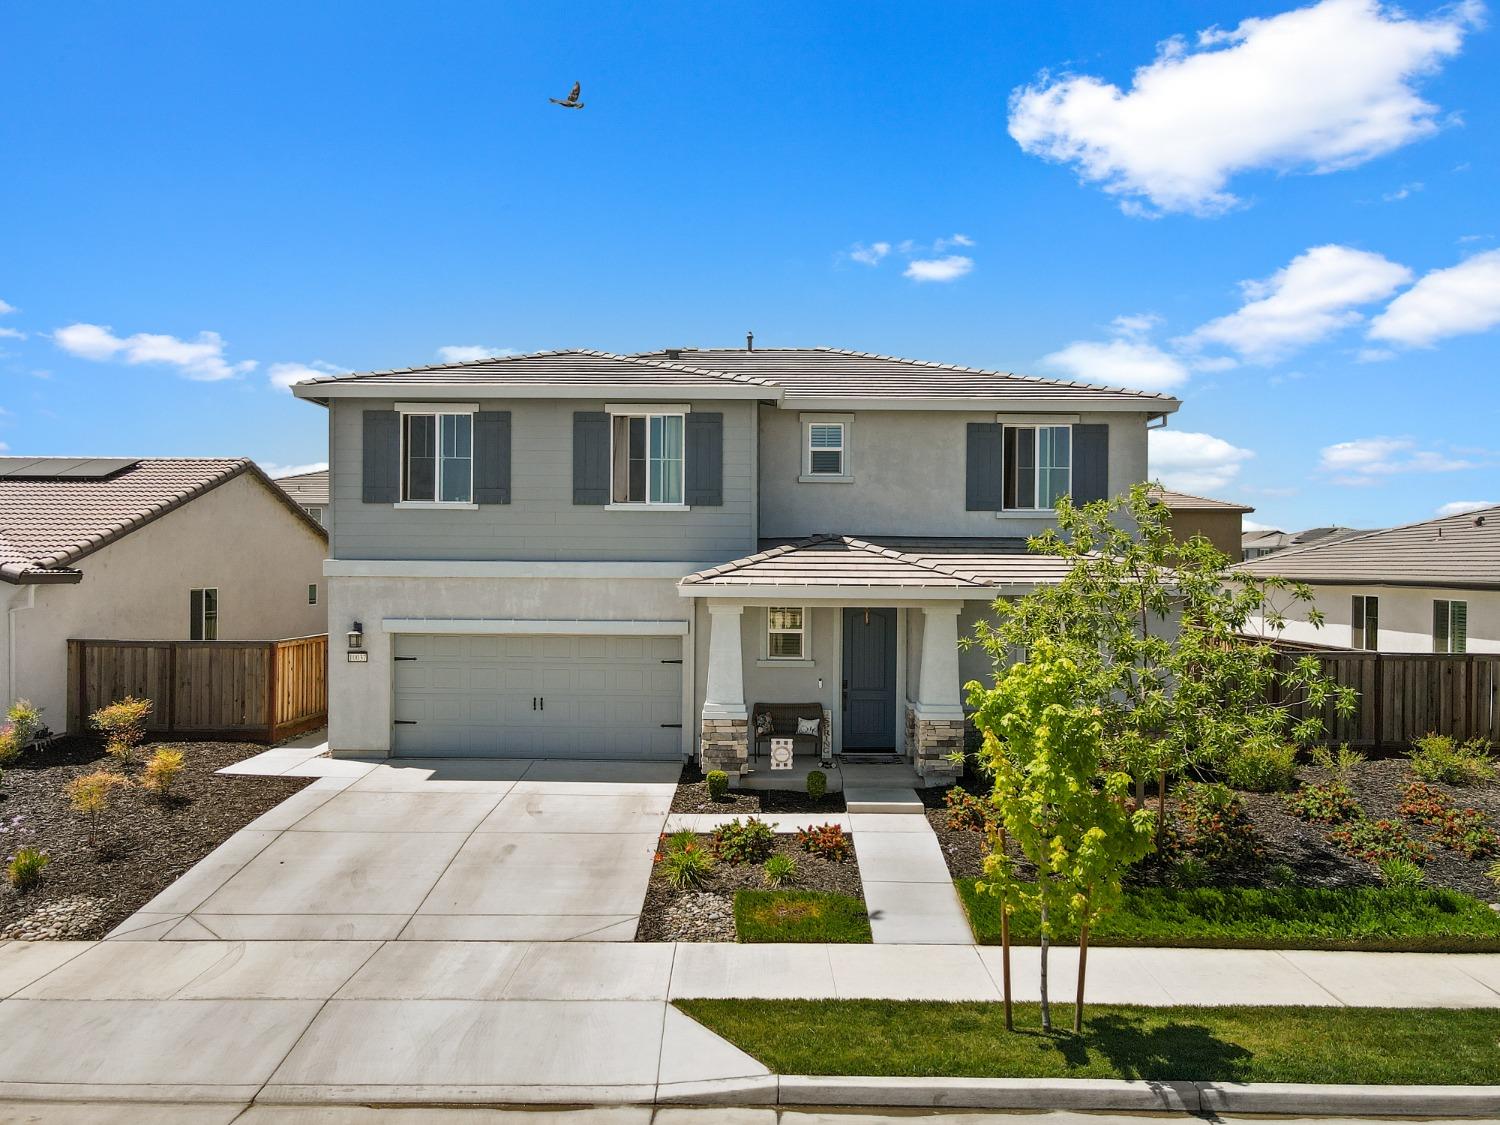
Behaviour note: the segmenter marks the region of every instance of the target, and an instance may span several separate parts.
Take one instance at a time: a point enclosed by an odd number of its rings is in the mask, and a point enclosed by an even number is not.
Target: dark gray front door
[[[892,608],[845,608],[843,612],[843,732],[842,745],[844,749],[891,749],[894,745],[896,694],[896,610]]]

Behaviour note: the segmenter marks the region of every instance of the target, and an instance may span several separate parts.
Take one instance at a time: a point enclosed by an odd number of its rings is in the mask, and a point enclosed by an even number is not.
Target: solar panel
[[[0,479],[24,480],[29,479],[105,479],[136,465],[140,462],[132,458],[0,457]]]

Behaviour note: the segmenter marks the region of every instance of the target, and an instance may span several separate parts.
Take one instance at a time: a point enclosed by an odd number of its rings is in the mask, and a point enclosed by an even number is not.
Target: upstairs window
[[[1374,651],[1378,649],[1379,600],[1377,596],[1361,595],[1353,595],[1351,609],[1352,647]]]
[[[812,423],[807,426],[808,442],[808,471],[810,475],[845,476],[845,428],[843,423]]]
[[[202,588],[190,590],[190,640],[199,641],[212,641],[218,639],[218,588]]]
[[[618,504],[682,505],[684,476],[684,416],[680,414],[656,414],[636,415],[614,414],[612,418],[611,501]]]
[[[767,611],[767,654],[769,659],[804,659],[806,652],[806,610],[801,607],[770,607]]]
[[[1053,508],[1059,498],[1071,491],[1071,427],[1065,425],[1008,426],[1004,427],[1003,454],[1003,505],[1006,510],[1043,510]]]
[[[320,525],[325,525],[325,509],[321,506],[312,505],[304,507],[307,514]]]
[[[1467,606],[1466,601],[1435,600],[1433,604],[1433,652],[1461,654],[1466,652]]]
[[[402,502],[468,504],[472,502],[473,454],[471,413],[405,413],[402,417],[402,496]]]

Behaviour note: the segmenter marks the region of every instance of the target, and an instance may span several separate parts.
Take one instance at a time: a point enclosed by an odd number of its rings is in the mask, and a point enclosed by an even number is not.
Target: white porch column
[[[744,696],[741,620],[744,606],[709,601],[710,625],[710,642],[703,718],[748,719]]]
[[[962,603],[933,603],[923,607],[923,630],[919,679],[915,703],[918,719],[962,719],[964,714],[961,702],[958,662],[958,618]]]

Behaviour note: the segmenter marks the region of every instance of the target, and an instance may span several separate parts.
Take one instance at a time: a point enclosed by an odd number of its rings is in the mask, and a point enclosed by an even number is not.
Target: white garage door
[[[608,759],[673,759],[681,756],[682,641],[680,637],[581,636],[471,636],[398,634],[395,638],[394,750],[399,755]]]

